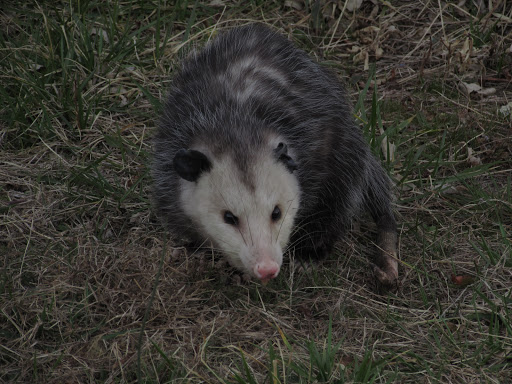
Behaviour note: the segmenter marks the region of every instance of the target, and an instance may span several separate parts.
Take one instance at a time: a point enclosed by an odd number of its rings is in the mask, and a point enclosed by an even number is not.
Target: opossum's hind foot
[[[378,230],[378,252],[373,265],[374,274],[383,285],[389,287],[393,286],[397,283],[398,277],[398,263],[397,240],[396,224],[392,217],[385,215],[377,222]]]

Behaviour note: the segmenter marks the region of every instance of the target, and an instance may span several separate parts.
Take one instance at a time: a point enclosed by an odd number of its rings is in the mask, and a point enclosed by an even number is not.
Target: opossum
[[[222,32],[203,48],[187,57],[172,82],[161,121],[154,136],[152,171],[156,212],[175,237],[198,242],[208,241],[223,252],[234,267],[265,283],[279,275],[285,250],[306,258],[318,258],[330,253],[336,243],[350,227],[352,219],[367,208],[378,226],[378,250],[372,264],[377,278],[385,285],[393,284],[398,276],[396,224],[391,207],[390,183],[387,175],[372,154],[360,130],[353,121],[351,109],[343,87],[334,74],[314,61],[285,37],[262,24],[251,24]]]

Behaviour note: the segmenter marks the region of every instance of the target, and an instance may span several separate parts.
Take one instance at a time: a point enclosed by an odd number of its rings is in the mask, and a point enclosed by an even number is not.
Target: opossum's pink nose
[[[279,266],[276,262],[272,261],[268,261],[264,262],[259,262],[254,268],[254,272],[257,277],[265,283],[269,280],[274,278],[278,275],[279,271]]]

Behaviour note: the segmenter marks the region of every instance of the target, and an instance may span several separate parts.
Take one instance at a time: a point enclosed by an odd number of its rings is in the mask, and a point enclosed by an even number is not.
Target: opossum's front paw
[[[246,285],[252,281],[252,277],[249,274],[245,273],[236,273],[232,276],[232,280],[233,284],[239,286]]]

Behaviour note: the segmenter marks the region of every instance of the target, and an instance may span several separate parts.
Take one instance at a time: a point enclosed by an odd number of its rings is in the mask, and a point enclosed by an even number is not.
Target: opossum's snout
[[[253,271],[255,276],[263,282],[264,284],[278,275],[280,267],[275,261],[268,260],[270,261],[262,261],[255,265]]]
[[[263,239],[268,236],[263,236],[263,238],[257,239],[249,246],[242,245],[237,257],[232,260],[232,264],[249,274],[251,277],[259,280],[264,284],[278,276],[283,260],[283,253],[280,244],[276,243],[266,243]]]

